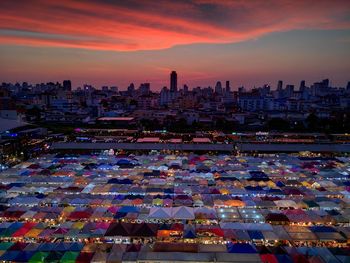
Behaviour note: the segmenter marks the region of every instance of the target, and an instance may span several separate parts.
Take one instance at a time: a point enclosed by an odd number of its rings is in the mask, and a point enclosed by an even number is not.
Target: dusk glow
[[[349,57],[350,25],[350,1],[302,1],[236,1],[214,0],[170,1],[76,1],[72,0],[54,1],[14,1],[6,0],[0,2],[0,51],[2,59],[0,80],[5,81],[59,81],[66,78],[72,79],[74,86],[90,83],[98,86],[105,85],[117,85],[124,88],[130,81],[151,82],[153,89],[158,89],[167,84],[167,74],[170,69],[174,69],[183,74],[179,84],[200,85],[213,85],[219,79],[228,79],[235,83],[235,89],[240,85],[252,86],[266,83],[275,84],[277,76],[293,83],[303,78],[310,82],[323,77],[329,77],[339,85],[345,85],[350,67]]]
[[[0,0],[0,262],[131,262],[164,263],[168,262],[229,263],[255,262],[281,263],[350,262],[350,0]]]

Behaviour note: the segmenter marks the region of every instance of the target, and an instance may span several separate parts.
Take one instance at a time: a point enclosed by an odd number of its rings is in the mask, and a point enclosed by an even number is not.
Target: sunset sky
[[[115,85],[124,90],[129,83],[151,82],[153,89],[158,90],[163,86],[168,85],[170,70],[177,70],[180,85],[187,83],[190,87],[214,85],[217,80],[230,80],[234,88],[243,85],[249,88],[267,83],[275,85],[279,79],[284,79],[285,83],[298,84],[301,79],[305,79],[307,84],[325,78],[330,78],[333,85],[344,86],[350,79],[350,0],[310,1],[295,0],[257,1],[204,0],[156,1],[147,0],[95,1],[62,0],[58,1],[40,0],[0,0],[0,82],[27,81],[33,83],[71,79],[74,87],[87,83],[95,85]]]

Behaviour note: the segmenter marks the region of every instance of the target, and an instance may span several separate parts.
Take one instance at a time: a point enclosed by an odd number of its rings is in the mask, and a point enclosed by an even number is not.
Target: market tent
[[[293,259],[288,255],[286,254],[278,254],[276,255],[275,253],[275,256],[279,263],[294,263]]]
[[[137,236],[148,237],[155,236],[157,235],[158,225],[156,224],[147,223],[144,223],[140,224],[135,224],[133,230],[132,234],[133,236]]]
[[[121,207],[118,211],[118,212],[123,213],[138,213],[140,209],[138,207],[134,206],[125,206]]]
[[[195,217],[198,219],[216,219],[217,217],[215,209],[206,207],[201,207],[199,208],[195,208],[194,211]]]
[[[65,263],[75,263],[76,261],[77,256],[78,258],[79,252],[72,251],[69,251],[65,252],[60,261],[60,262]]]
[[[230,243],[228,244],[227,245],[227,251],[230,253],[257,253],[257,251],[255,247],[254,246],[247,243]]]
[[[20,251],[15,251],[7,250],[9,251],[5,251],[5,253],[0,256],[0,260],[6,262],[13,262],[20,253]]]
[[[24,250],[25,248],[28,244],[23,242],[16,242],[15,244],[11,246],[8,250]]]
[[[198,251],[198,244],[192,243],[176,243],[160,242],[156,242],[153,250],[155,252],[192,252],[197,253]]]
[[[46,258],[49,254],[49,252],[44,252],[38,251],[40,252],[37,252],[33,255],[29,261],[29,262],[33,263],[36,262],[34,263],[39,263],[44,262]]]
[[[72,245],[70,243],[64,242],[59,242],[54,248],[55,251],[66,252],[68,249],[69,251],[69,247]]]
[[[197,237],[196,234],[195,229],[193,228],[186,228],[188,229],[184,230],[183,234],[183,238],[188,239],[192,239]]]
[[[274,202],[276,206],[276,207],[281,208],[290,208],[297,209],[299,208],[295,201],[291,200],[286,200],[286,199],[284,200],[278,200],[274,201]]]
[[[224,237],[224,232],[221,228],[217,226],[201,225],[197,225],[196,228],[196,232],[198,236],[213,236]]]
[[[149,213],[148,217],[151,218],[164,219],[168,219],[172,217],[172,208],[156,207],[151,207]]]
[[[302,222],[306,223],[308,222],[312,222],[312,220],[304,210],[300,209],[288,209],[283,211],[283,213],[287,216],[291,223],[292,222]]]
[[[38,249],[40,245],[39,243],[29,243],[24,249],[24,251],[31,251],[36,252]]]
[[[172,218],[177,219],[195,219],[193,208],[189,207],[182,206],[178,207],[174,207],[172,210]]]
[[[269,213],[265,218],[266,222],[268,222],[272,224],[288,224],[290,222],[287,216],[281,213]]]
[[[261,254],[260,256],[262,263],[279,263],[279,262],[275,255],[271,254]]]
[[[27,262],[31,259],[35,252],[33,251],[20,251],[20,252],[16,257],[14,260],[16,262]]]
[[[70,245],[69,250],[71,251],[80,252],[84,246],[82,243],[74,242],[70,243]]]
[[[45,259],[45,261],[50,262],[58,262],[62,257],[64,253],[65,252],[55,251],[51,251]]]
[[[38,251],[47,252],[54,250],[54,249],[56,245],[55,243],[51,243],[45,242],[46,243],[41,243],[39,247],[38,246]]]
[[[123,253],[121,252],[112,251],[108,256],[107,261],[107,263],[121,263],[122,261]]]
[[[247,230],[248,234],[252,240],[263,240],[264,238],[264,237],[261,231],[255,230]]]
[[[15,244],[16,243],[10,242],[0,242],[0,251],[5,251],[7,250]]]
[[[100,251],[97,251],[94,255],[92,259],[91,258],[91,263],[96,263],[105,262],[107,261],[108,253]]]
[[[209,252],[222,253],[227,252],[227,247],[225,245],[221,244],[199,244],[199,247],[198,252],[203,253],[203,252],[207,253]]]
[[[105,236],[130,236],[130,235],[132,232],[133,228],[133,224],[129,223],[111,223],[105,234]]]
[[[80,263],[91,262],[92,259],[94,255],[94,253],[88,252],[81,252],[76,259],[75,263]]]

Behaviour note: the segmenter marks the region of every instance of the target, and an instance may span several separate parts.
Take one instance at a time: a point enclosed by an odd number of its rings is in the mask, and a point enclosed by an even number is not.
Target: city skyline
[[[186,84],[190,87],[214,85],[217,80],[230,80],[234,88],[244,86],[249,88],[266,84],[273,84],[282,79],[287,83],[298,85],[300,80],[310,83],[327,78],[331,79],[334,86],[345,86],[349,78],[350,61],[349,60],[350,22],[349,15],[350,5],[348,1],[318,1],[310,13],[311,1],[290,2],[286,1],[271,2],[202,0],[184,1],[161,1],[156,3],[135,1],[114,2],[110,1],[77,1],[67,0],[58,2],[36,1],[1,1],[0,51],[2,58],[0,82],[26,82],[35,83],[71,79],[75,88],[86,83],[99,87],[104,85],[126,87],[132,82],[136,83],[151,82],[153,90],[159,91],[164,85],[168,86],[168,72],[175,69],[179,75],[178,88]]]
[[[186,84],[180,86],[176,84],[176,89],[172,88],[172,76],[174,72],[176,77],[175,83],[178,83],[178,77],[177,72],[173,70],[170,73],[170,78],[167,83],[164,83],[163,88],[159,90],[155,90],[152,86],[152,83],[146,82],[142,82],[138,83],[130,82],[127,86],[109,85],[96,86],[86,83],[81,86],[75,86],[71,80],[65,80],[51,81],[45,82],[31,83],[26,81],[20,82],[3,82],[1,83],[15,85],[19,84],[21,86],[25,85],[29,87],[32,86],[41,85],[51,83],[63,85],[64,88],[64,82],[69,82],[72,90],[82,89],[86,86],[87,87],[92,87],[99,90],[105,87],[110,88],[117,88],[118,91],[127,91],[131,84],[133,85],[135,90],[142,88],[143,84],[149,85],[151,92],[161,92],[162,89],[165,88],[170,91],[175,92],[183,90],[185,86],[189,90],[193,90],[197,88],[205,89],[208,88],[215,90],[217,84],[219,83],[224,89],[228,85],[231,91],[237,91],[241,88],[244,88],[244,90],[249,91],[267,86],[272,90],[277,90],[280,88],[284,88],[288,86],[293,86],[295,90],[299,90],[302,84],[306,87],[310,87],[315,84],[325,80],[329,81],[329,86],[335,88],[341,88],[346,89],[350,84],[350,80],[343,84],[339,86],[332,85],[334,82],[330,79],[326,78],[322,80],[318,79],[317,81],[308,83],[304,80],[300,80],[296,83],[288,83],[283,80],[279,80],[274,83],[266,83],[256,86],[252,87],[242,86],[233,86],[230,80],[218,80],[214,83],[211,83],[207,85],[199,86],[194,86],[192,87]]]

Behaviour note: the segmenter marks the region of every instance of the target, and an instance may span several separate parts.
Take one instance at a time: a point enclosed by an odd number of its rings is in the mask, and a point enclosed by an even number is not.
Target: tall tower
[[[225,87],[226,93],[227,93],[231,92],[230,81],[227,80],[226,83]]]
[[[170,75],[170,92],[177,92],[177,75],[176,71],[172,71]]]
[[[215,86],[215,92],[219,94],[222,94],[223,89],[222,91],[222,85],[220,81],[218,81]]]
[[[71,91],[71,86],[72,88],[71,84],[71,81],[69,80],[64,80],[63,83],[63,90],[67,91]]]
[[[283,81],[281,80],[278,81],[277,90],[282,90],[283,88]]]

